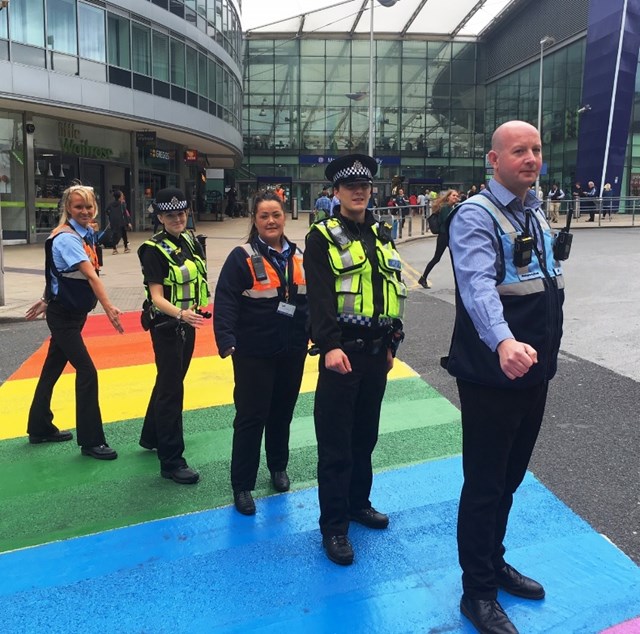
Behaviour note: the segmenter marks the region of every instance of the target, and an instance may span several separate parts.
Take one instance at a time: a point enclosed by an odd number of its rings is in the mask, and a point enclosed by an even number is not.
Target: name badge
[[[295,305],[280,301],[277,310],[278,314],[281,314],[289,317],[293,317],[296,309]]]

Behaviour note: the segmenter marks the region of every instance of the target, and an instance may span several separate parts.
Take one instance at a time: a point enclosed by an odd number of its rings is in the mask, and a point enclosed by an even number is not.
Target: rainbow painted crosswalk
[[[133,314],[125,316],[125,336],[115,335],[103,316],[90,317],[84,335],[99,371],[101,403],[108,441],[120,452],[113,464],[82,457],[75,443],[30,446],[25,437],[26,415],[46,348],[45,343],[0,389],[0,464],[6,477],[0,495],[3,520],[0,542],[0,610],[3,632],[303,632],[472,632],[458,610],[460,588],[455,541],[456,508],[461,480],[459,411],[402,363],[398,363],[390,378],[382,414],[381,435],[375,457],[374,505],[391,514],[391,528],[377,533],[355,525],[351,531],[357,562],[347,570],[329,563],[320,547],[315,482],[315,446],[312,412],[317,360],[309,359],[292,429],[290,467],[293,492],[277,495],[271,490],[266,466],[261,468],[256,491],[258,510],[256,517],[243,517],[232,509],[228,472],[233,411],[231,363],[218,357],[210,328],[201,329],[186,386],[185,411],[186,458],[203,476],[194,487],[181,487],[160,477],[156,455],[137,446],[141,422],[155,374],[150,341]],[[640,632],[640,569],[611,543],[588,526],[530,474],[518,494],[507,540],[511,563],[544,582],[548,596],[543,602],[529,602],[504,595],[501,600],[521,632],[632,634]],[[59,428],[69,428],[74,419],[73,372],[68,370],[58,383],[53,406]]]

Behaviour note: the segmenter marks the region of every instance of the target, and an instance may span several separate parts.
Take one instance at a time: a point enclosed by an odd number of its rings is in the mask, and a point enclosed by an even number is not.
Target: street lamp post
[[[540,58],[539,81],[538,108],[537,124],[538,132],[542,141],[542,115],[543,93],[543,73],[544,51],[545,47],[551,46],[555,43],[555,39],[551,36],[546,35],[540,41]],[[540,178],[538,173],[535,185],[535,193],[538,197],[540,186]]]
[[[373,62],[374,38],[374,0],[370,0],[370,34],[369,69],[369,112],[368,145],[368,154],[373,157],[374,155],[374,66]],[[393,6],[398,0],[377,0],[382,6],[389,7]]]

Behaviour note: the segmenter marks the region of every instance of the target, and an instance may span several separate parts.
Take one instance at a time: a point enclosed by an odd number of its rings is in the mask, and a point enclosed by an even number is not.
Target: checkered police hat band
[[[369,180],[373,179],[372,172],[359,161],[355,161],[351,166],[337,172],[334,176],[334,182],[351,178],[365,178]]]
[[[180,200],[175,196],[168,202],[162,202],[156,203],[156,208],[161,212],[167,212],[185,210],[189,207],[187,200]]]

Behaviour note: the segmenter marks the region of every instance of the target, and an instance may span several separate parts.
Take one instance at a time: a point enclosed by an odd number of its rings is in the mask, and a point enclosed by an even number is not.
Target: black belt
[[[377,355],[382,349],[386,347],[385,339],[381,337],[376,339],[361,339],[345,340],[341,342],[342,348],[345,352],[361,352],[370,355]]]

